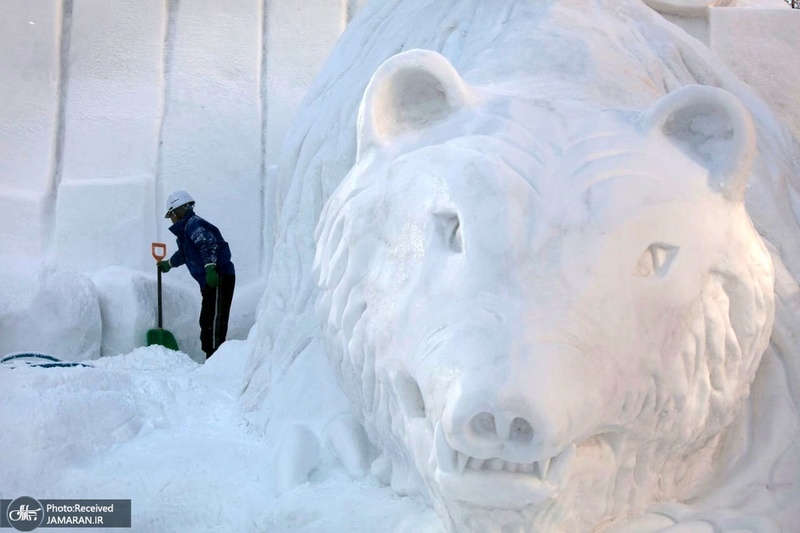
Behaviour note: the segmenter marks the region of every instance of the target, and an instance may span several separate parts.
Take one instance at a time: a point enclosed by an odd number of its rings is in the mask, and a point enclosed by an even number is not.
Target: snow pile
[[[155,267],[147,274],[135,269],[118,266],[107,267],[88,274],[54,264],[18,256],[0,256],[0,267],[8,280],[0,288],[0,357],[17,352],[43,352],[67,361],[78,361],[128,353],[145,344],[147,331],[157,327],[157,285]],[[201,299],[197,285],[183,268],[162,276],[162,327],[174,333],[181,349],[200,363],[206,358],[200,347],[198,321]],[[245,339],[255,319],[256,304],[263,292],[264,283],[260,281],[236,287],[229,324],[228,339]]]
[[[109,267],[94,274],[91,279],[97,289],[102,318],[102,341],[101,352],[103,356],[125,354],[144,344],[147,330],[157,328],[157,295],[156,274],[147,275],[135,270],[118,267]],[[200,349],[198,319],[201,302],[199,292],[195,287],[171,282],[162,275],[162,327],[175,335],[179,347],[186,353],[191,354],[199,363],[205,359]]]
[[[385,531],[438,533],[442,530],[434,513],[419,500],[399,498],[373,480],[354,482],[332,462],[320,463],[311,473],[311,482],[281,496],[276,489],[278,474],[270,467],[273,448],[243,420],[236,401],[242,386],[247,352],[244,341],[229,341],[204,365],[197,364],[185,354],[156,346],[137,349],[128,354],[91,361],[91,367],[59,368],[9,368],[0,364],[0,480],[0,498],[11,499],[24,495],[40,499],[91,498],[132,499],[132,530],[145,533],[233,531],[244,532],[295,532],[344,531],[359,533]],[[302,390],[308,383],[294,381],[293,386]]]
[[[38,261],[0,255],[0,269],[4,274],[5,280],[0,287],[0,357],[8,353],[22,351],[38,351],[54,355],[63,360],[75,361],[99,358],[102,332],[100,308],[96,289],[87,277],[51,264],[42,266]]]

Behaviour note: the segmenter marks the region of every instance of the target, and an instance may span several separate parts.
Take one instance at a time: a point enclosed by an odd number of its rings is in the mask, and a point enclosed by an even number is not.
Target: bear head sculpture
[[[691,498],[707,478],[727,428],[740,411],[769,340],[774,314],[772,262],[742,203],[757,142],[749,113],[735,97],[722,89],[697,85],[676,89],[644,109],[600,107],[579,99],[564,101],[506,87],[468,85],[445,58],[433,51],[413,50],[392,57],[375,72],[363,96],[358,119],[358,161],[327,202],[319,220],[314,271],[320,289],[316,307],[329,357],[341,384],[382,456],[379,462],[396,491],[427,493],[450,529],[461,531],[589,531],[613,517],[639,513],[655,500]]]

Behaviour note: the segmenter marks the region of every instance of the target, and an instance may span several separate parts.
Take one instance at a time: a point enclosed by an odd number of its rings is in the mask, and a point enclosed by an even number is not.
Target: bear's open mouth
[[[431,462],[435,469],[435,477],[438,484],[446,495],[459,500],[486,507],[515,508],[538,503],[549,498],[555,492],[574,454],[575,446],[568,446],[564,451],[553,457],[529,463],[516,462],[497,457],[483,459],[471,456],[456,450],[448,443],[440,422],[434,430],[434,444],[431,456]]]

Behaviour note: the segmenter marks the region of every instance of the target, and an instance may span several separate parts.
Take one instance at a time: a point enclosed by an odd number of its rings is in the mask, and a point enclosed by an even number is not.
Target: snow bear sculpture
[[[662,98],[643,114],[569,106],[471,89],[442,55],[416,49],[391,58],[375,73],[362,102],[357,164],[329,200],[320,221],[316,262],[321,290],[318,305],[329,354],[369,431],[403,479],[418,472],[454,531],[585,531],[620,512],[641,511],[660,498],[687,499],[706,475],[720,443],[715,441],[738,413],[768,342],[774,314],[772,262],[742,203],[755,149],[755,135],[748,111],[732,95],[720,89],[689,85]],[[600,492],[623,509],[586,504]]]
[[[281,174],[276,240],[268,286],[252,338],[251,376],[243,402],[272,439],[298,421],[323,440],[325,423],[351,406],[379,454],[370,471],[399,492],[424,494],[451,531],[621,532],[686,531],[791,531],[800,518],[800,456],[798,326],[800,319],[797,145],[765,105],[705,48],[638,0],[495,0],[388,0],[368,4],[343,36],[296,121]],[[303,389],[304,409],[293,412],[297,376],[315,376],[314,387]],[[334,400],[322,367],[333,373],[350,402]]]

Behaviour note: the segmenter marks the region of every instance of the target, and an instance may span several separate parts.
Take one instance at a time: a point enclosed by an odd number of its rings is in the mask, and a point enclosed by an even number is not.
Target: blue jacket
[[[216,263],[218,273],[231,275],[235,274],[234,265],[231,260],[231,254],[228,243],[224,240],[217,227],[197,215],[192,211],[168,229],[177,236],[178,249],[171,257],[169,261],[173,268],[185,264],[193,277],[199,284],[201,289],[206,286],[205,275],[205,266],[211,263]]]

